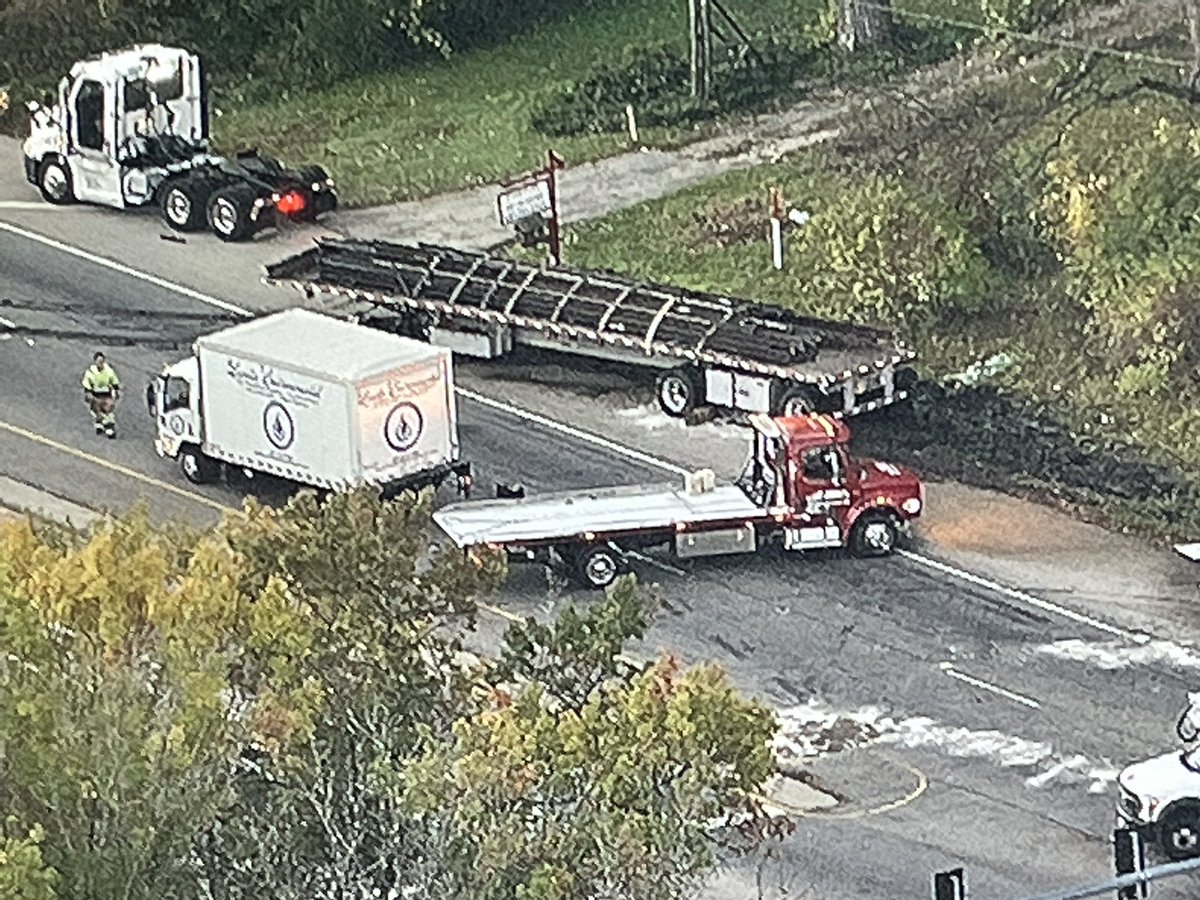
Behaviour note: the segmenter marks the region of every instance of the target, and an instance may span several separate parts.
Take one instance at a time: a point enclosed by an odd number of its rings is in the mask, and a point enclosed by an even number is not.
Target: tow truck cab
[[[913,472],[890,463],[853,457],[849,452],[850,428],[841,420],[823,414],[785,418],[753,417],[754,446],[738,484],[751,500],[772,514],[793,520],[783,530],[784,549],[806,549],[847,546],[858,555],[885,555],[894,549],[899,534],[906,533],[912,520],[920,515],[924,507],[924,486]]]

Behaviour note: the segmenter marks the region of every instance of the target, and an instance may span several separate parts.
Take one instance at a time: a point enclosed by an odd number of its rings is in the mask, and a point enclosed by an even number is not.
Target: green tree
[[[747,799],[774,771],[768,743],[774,729],[773,714],[738,696],[718,670],[706,666],[683,671],[674,660],[665,659],[646,672],[602,685],[578,711],[560,704],[536,683],[455,726],[453,742],[435,744],[401,776],[406,801],[431,838],[431,861],[419,870],[419,895],[478,900],[625,898],[655,900],[688,896],[714,863],[713,824],[747,805]]]
[[[42,857],[40,845],[45,835],[40,827],[23,830],[17,827],[17,819],[10,817],[0,829],[0,896],[10,900],[56,900],[57,873],[45,863]]]

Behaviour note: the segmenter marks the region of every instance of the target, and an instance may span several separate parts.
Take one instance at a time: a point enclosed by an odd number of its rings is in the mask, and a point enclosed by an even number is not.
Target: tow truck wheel
[[[601,544],[583,548],[576,557],[575,573],[583,585],[591,589],[602,590],[610,586],[620,573],[621,563],[619,554],[609,546]]]
[[[215,462],[205,455],[197,447],[185,447],[180,450],[179,457],[181,471],[186,479],[193,484],[207,484],[215,480],[217,474]]]
[[[659,375],[656,382],[656,391],[660,407],[667,415],[678,418],[684,417],[695,408],[697,389],[689,372],[683,368],[666,371]]]
[[[206,180],[199,178],[180,177],[167,182],[162,191],[160,199],[160,207],[163,220],[173,229],[182,232],[193,232],[205,228],[206,204],[213,186]]]
[[[890,514],[867,512],[860,516],[852,528],[849,541],[849,548],[854,555],[860,557],[882,557],[890,555],[897,545],[898,531],[894,518]]]
[[[231,242],[238,241],[250,236],[254,230],[254,224],[250,217],[253,204],[257,197],[257,191],[250,185],[238,183],[221,188],[214,192],[208,203],[207,220],[212,231],[223,240]]]
[[[1160,842],[1167,856],[1175,862],[1200,856],[1200,804],[1186,803],[1173,806],[1162,817],[1160,827]]]
[[[41,195],[45,201],[55,205],[62,205],[72,203],[74,197],[70,172],[65,163],[56,157],[49,157],[42,161],[38,169],[37,182]]]

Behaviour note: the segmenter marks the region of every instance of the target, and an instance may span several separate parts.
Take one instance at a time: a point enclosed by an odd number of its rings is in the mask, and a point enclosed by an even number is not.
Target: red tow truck
[[[924,506],[924,487],[914,473],[886,462],[856,459],[846,452],[851,433],[844,421],[825,415],[773,418],[758,414],[750,419],[754,439],[741,475],[732,484],[717,484],[712,469],[686,475],[683,487],[639,485],[580,490],[525,497],[521,488],[509,488],[505,498],[455,503],[435,512],[434,521],[458,547],[502,549],[513,559],[560,565],[582,586],[603,590],[626,568],[626,553],[664,546],[678,559],[755,552],[774,543],[789,551],[846,547],[857,556],[885,556],[892,553]]]

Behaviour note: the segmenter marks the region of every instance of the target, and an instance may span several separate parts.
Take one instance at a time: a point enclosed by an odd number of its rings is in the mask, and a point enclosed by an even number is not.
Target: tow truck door
[[[825,445],[808,449],[802,457],[797,488],[797,498],[805,514],[817,524],[840,524],[850,504],[850,492],[846,486],[846,463],[837,446]]]
[[[82,201],[120,208],[124,206],[121,188],[121,171],[116,159],[117,100],[115,84],[81,77],[70,88],[67,98],[68,110],[68,160],[76,198]]]
[[[801,550],[844,546],[843,523],[850,504],[850,493],[846,485],[845,460],[838,447],[830,445],[808,448],[791,467],[794,501],[798,513],[795,524],[784,529],[784,547],[790,550]]]

